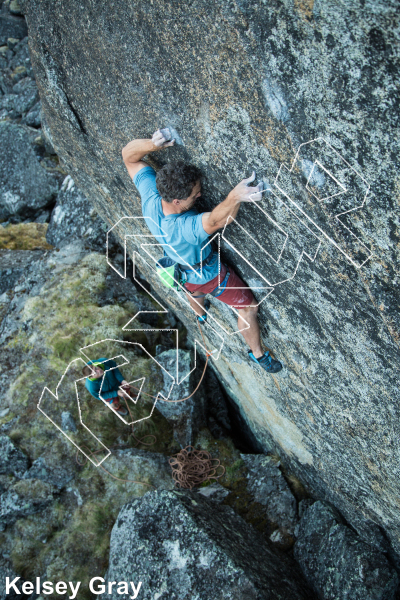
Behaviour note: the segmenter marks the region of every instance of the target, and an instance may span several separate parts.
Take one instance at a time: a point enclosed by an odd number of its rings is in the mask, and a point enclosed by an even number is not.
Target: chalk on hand
[[[171,141],[172,140],[172,136],[170,131],[169,128],[163,128],[165,129],[160,129],[160,133],[162,134],[166,141],[167,142]]]

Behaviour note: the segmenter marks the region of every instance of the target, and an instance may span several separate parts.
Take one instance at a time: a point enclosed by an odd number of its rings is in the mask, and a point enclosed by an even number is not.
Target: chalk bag
[[[177,282],[184,283],[180,281],[180,273],[179,264],[172,260],[170,257],[164,256],[156,263],[156,267],[157,273],[163,285],[168,288],[178,288]]]

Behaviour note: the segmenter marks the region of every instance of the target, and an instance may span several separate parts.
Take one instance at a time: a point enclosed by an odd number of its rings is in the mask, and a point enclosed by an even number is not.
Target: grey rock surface
[[[168,459],[165,455],[155,452],[133,448],[134,449],[123,449],[113,451],[113,455],[107,461],[106,468],[117,475],[123,467],[127,470],[127,479],[148,482],[152,488],[163,490],[173,490],[174,484]],[[115,485],[109,485],[106,494],[111,502],[115,493]],[[142,489],[146,492],[150,487],[145,485]]]
[[[313,595],[303,580],[294,562],[287,557],[278,557],[267,545],[231,508],[208,502],[196,492],[148,492],[142,499],[129,502],[120,512],[111,534],[110,559],[105,581],[132,581],[131,574],[135,574],[135,584],[142,582],[140,593],[143,600],[159,598],[224,600],[244,597],[250,600],[283,600],[312,599]],[[112,600],[129,598],[127,594],[118,597],[115,588],[110,596],[103,595],[99,598]]]
[[[54,453],[49,452],[45,455],[40,457],[34,461],[28,471],[24,475],[24,479],[37,479],[49,484],[60,490],[66,486],[74,477],[76,473],[76,465],[71,461],[64,460],[61,466],[59,459],[54,461]]]
[[[210,500],[214,502],[221,503],[226,497],[230,492],[220,484],[216,482],[212,484],[202,488],[198,488],[197,491],[199,494]]]
[[[22,480],[12,486],[0,496],[0,526],[10,525],[18,519],[44,510],[53,500],[53,488],[48,484],[38,480]]]
[[[26,37],[27,33],[27,27],[26,23],[24,19],[19,17],[5,14],[0,14],[0,45],[6,45],[8,38],[12,38],[21,39]]]
[[[14,443],[7,435],[0,435],[0,474],[12,474],[17,477],[22,477],[28,467],[29,462],[27,457]]]
[[[248,470],[247,477],[247,483],[248,489],[254,497],[254,500],[266,507],[266,513],[269,519],[288,532],[289,534],[293,535],[298,519],[297,512],[297,502],[291,491],[278,466],[270,456],[241,454],[241,456]]]
[[[16,483],[17,479],[12,475],[3,474],[5,475],[0,475],[0,494],[2,494],[9,489],[9,487],[15,483]]]
[[[4,342],[9,339],[22,328],[27,328],[29,324],[21,320],[21,312],[30,294],[38,294],[45,281],[50,268],[47,263],[48,253],[39,250],[31,251],[5,250],[0,252],[0,284],[9,290],[0,296],[0,307],[2,318],[0,322],[0,342],[4,347]],[[8,368],[1,371],[0,376],[0,383],[10,382],[15,373],[8,362]],[[0,386],[0,401],[6,388]],[[19,358],[16,354],[13,360],[14,365],[18,364]]]
[[[77,430],[76,424],[74,419],[70,412],[66,411],[65,411],[61,413],[62,424],[61,426],[63,430],[64,431],[76,432]]]
[[[0,250],[0,294],[2,294],[6,291],[12,289],[15,284],[26,272],[27,268],[31,266],[33,262],[41,259],[45,253],[40,250],[34,250],[30,251],[24,250]]]
[[[18,594],[13,591],[6,595],[6,577],[9,577],[12,582],[18,576],[12,567],[11,562],[7,559],[0,557],[0,600],[27,600],[29,596],[22,593]],[[24,581],[19,578],[19,585]]]
[[[142,3],[130,0],[117,12],[111,0],[90,7],[79,0],[56,0],[49,12],[48,0],[27,0],[25,6],[30,34],[30,48],[44,112],[56,148],[79,187],[111,227],[124,215],[141,215],[140,201],[121,160],[121,149],[133,138],[149,138],[158,127],[174,127],[184,143],[149,157],[156,166],[178,158],[195,163],[206,174],[201,210],[212,210],[253,168],[271,189],[259,203],[240,207],[237,225],[229,225],[220,251],[255,292],[258,301],[264,297],[259,285],[268,282],[274,290],[259,307],[262,339],[285,367],[274,377],[247,361],[247,348],[239,335],[226,335],[220,327],[203,329],[207,347],[216,343],[215,331],[223,337],[224,349],[214,364],[220,378],[264,452],[273,449],[316,497],[329,498],[365,538],[381,546],[380,532],[384,530],[394,550],[400,555],[398,500],[400,494],[398,426],[400,415],[398,368],[400,356],[398,175],[399,139],[398,77],[400,48],[398,0],[369,0],[339,4],[335,1],[251,2]],[[165,300],[182,320],[192,338],[199,339],[198,329],[184,301],[172,294]],[[212,298],[211,314],[225,328],[236,327],[233,312]],[[142,225],[123,222],[118,226],[118,237],[148,233]],[[152,268],[143,266],[143,276],[165,297]],[[139,239],[129,238],[129,254],[140,250]]]
[[[35,81],[29,77],[26,77],[13,86],[13,117],[25,116],[39,101],[39,93]]]
[[[16,84],[15,77],[16,76],[15,69],[23,72],[22,66],[25,70],[26,76],[33,77],[33,72],[30,61],[30,57],[28,45],[28,37],[24,37],[14,48],[12,54],[7,65],[8,69],[13,75],[12,79]]]
[[[0,122],[0,142],[2,149],[0,160],[0,219],[4,220],[22,214],[26,217],[34,214],[52,202],[58,190],[57,179],[41,166],[30,143],[30,138],[26,131],[19,125],[6,122]]]
[[[105,224],[96,212],[81,190],[79,190],[70,176],[67,176],[64,180],[57,198],[56,205],[52,213],[46,236],[47,241],[54,246],[59,247],[63,244],[79,239],[83,241],[94,249],[105,251],[106,243],[106,234],[107,228]]]
[[[156,360],[163,368],[164,389],[162,393],[165,399],[160,398],[157,403],[158,410],[166,417],[173,427],[174,431],[174,437],[182,448],[192,444],[195,436],[206,423],[205,413],[206,409],[204,397],[200,396],[192,397],[187,400],[176,402],[189,396],[194,390],[194,379],[191,375],[187,377],[192,368],[191,362],[192,356],[191,352],[179,349],[180,350],[167,350],[157,355]],[[176,380],[171,390],[171,376]]]
[[[300,520],[308,508],[310,508],[315,501],[312,499],[303,499],[305,500],[301,500],[298,504],[298,513]]]
[[[384,554],[380,553],[364,542],[348,527],[339,521],[337,516],[330,507],[319,501],[308,508],[301,520],[298,537],[294,550],[295,557],[299,563],[305,576],[317,593],[321,600],[392,600],[396,597],[396,592],[399,582],[397,573]]]
[[[22,120],[25,123],[29,126],[33,127],[38,128],[41,126],[41,104],[39,100],[27,113]]]

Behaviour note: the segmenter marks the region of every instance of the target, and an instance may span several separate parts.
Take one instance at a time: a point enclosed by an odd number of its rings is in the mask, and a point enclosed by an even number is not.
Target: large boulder
[[[47,241],[54,246],[59,247],[74,240],[81,239],[88,245],[95,249],[105,251],[106,245],[106,232],[107,228],[101,218],[97,215],[95,210],[83,193],[75,184],[71,177],[67,176],[64,181],[57,197],[56,205],[52,213],[46,236]]]
[[[42,511],[53,501],[53,487],[46,483],[38,480],[21,480],[12,486],[0,496],[0,528],[3,528],[7,525],[13,524],[18,519]]]
[[[365,543],[348,527],[341,522],[337,514],[327,505],[319,501],[308,508],[302,518],[299,529],[297,541],[294,548],[294,554],[302,569],[305,576],[317,593],[320,600],[395,600],[399,580],[396,572],[384,554],[380,553]]]
[[[280,2],[251,1],[143,2],[128,0],[118,7],[110,0],[92,6],[77,0],[27,0],[24,7],[29,27],[31,56],[46,119],[54,145],[75,181],[110,227],[122,218],[142,215],[140,201],[121,161],[121,149],[133,138],[150,138],[155,129],[168,125],[180,134],[177,146],[149,157],[160,165],[177,158],[193,162],[205,173],[203,210],[215,207],[238,181],[255,169],[269,190],[260,202],[241,206],[236,223],[228,225],[221,244],[222,255],[254,289],[258,300],[262,339],[285,365],[283,371],[273,377],[249,361],[232,312],[214,298],[203,342],[184,298],[162,290],[150,262],[140,259],[141,272],[188,327],[189,335],[211,350],[223,342],[222,352],[211,357],[219,377],[264,451],[273,450],[316,496],[330,499],[365,538],[382,546],[382,530],[400,556],[398,426],[400,411],[398,380],[400,315],[397,305],[399,292],[398,166],[399,142],[399,108],[397,94],[399,37],[396,19],[398,8],[396,0],[339,3],[335,0]],[[140,220],[124,219],[115,230],[131,252],[143,255],[141,236],[149,233]]]
[[[34,262],[43,257],[43,251],[39,250],[34,250],[30,251],[26,250],[0,250],[0,294],[4,293],[7,290],[12,289],[14,285],[26,272],[27,267],[31,266],[33,261]]]
[[[34,461],[29,469],[24,475],[24,479],[37,479],[49,484],[60,490],[64,488],[75,476],[77,469],[76,461],[70,460],[63,458],[62,463],[57,455],[56,456],[54,451],[50,451],[41,456]]]
[[[173,427],[175,440],[184,448],[194,442],[194,437],[206,423],[206,405],[204,396],[200,394],[192,395],[195,388],[194,374],[188,375],[192,371],[191,358],[191,352],[180,349],[176,350],[165,350],[156,356],[156,360],[163,368],[164,387],[162,392],[163,396],[157,401],[157,409],[166,417]],[[175,380],[175,385],[171,388],[171,375]],[[185,400],[188,396],[193,396]]]
[[[283,531],[293,535],[298,520],[297,513],[297,505],[296,500],[292,493],[275,460],[271,457],[260,455],[251,455],[241,454],[247,469],[248,489],[253,496],[255,501],[264,506],[269,520],[278,525]]]
[[[21,125],[5,122],[0,122],[0,143],[1,147],[0,166],[0,220],[26,218],[37,213],[52,202],[58,190],[57,179],[42,167],[30,143],[31,139],[29,135]]]
[[[253,600],[296,600],[313,598],[294,562],[285,556],[277,556],[257,533],[228,507],[209,502],[196,492],[148,492],[142,499],[130,502],[121,510],[111,535],[109,568],[105,577],[107,586],[109,581],[132,581],[137,586],[141,580],[140,597],[144,600],[167,597],[183,600],[187,598],[206,598],[210,600],[226,600],[234,598],[246,598]],[[110,595],[104,594],[101,598],[115,600],[120,597],[114,587]]]

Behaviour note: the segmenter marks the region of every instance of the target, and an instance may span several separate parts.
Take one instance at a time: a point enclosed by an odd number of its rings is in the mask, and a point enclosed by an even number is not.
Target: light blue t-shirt
[[[205,260],[212,250],[208,235],[202,225],[202,215],[193,209],[183,213],[164,216],[162,208],[161,196],[156,188],[156,173],[152,167],[148,166],[143,168],[133,177],[133,181],[139,192],[142,202],[142,213],[151,232],[165,250],[166,254],[176,262],[189,266],[199,263],[201,259]],[[215,251],[215,255],[207,265],[200,269],[186,271],[188,283],[202,285],[217,276],[219,268],[218,253]],[[204,249],[202,257],[202,247]]]

